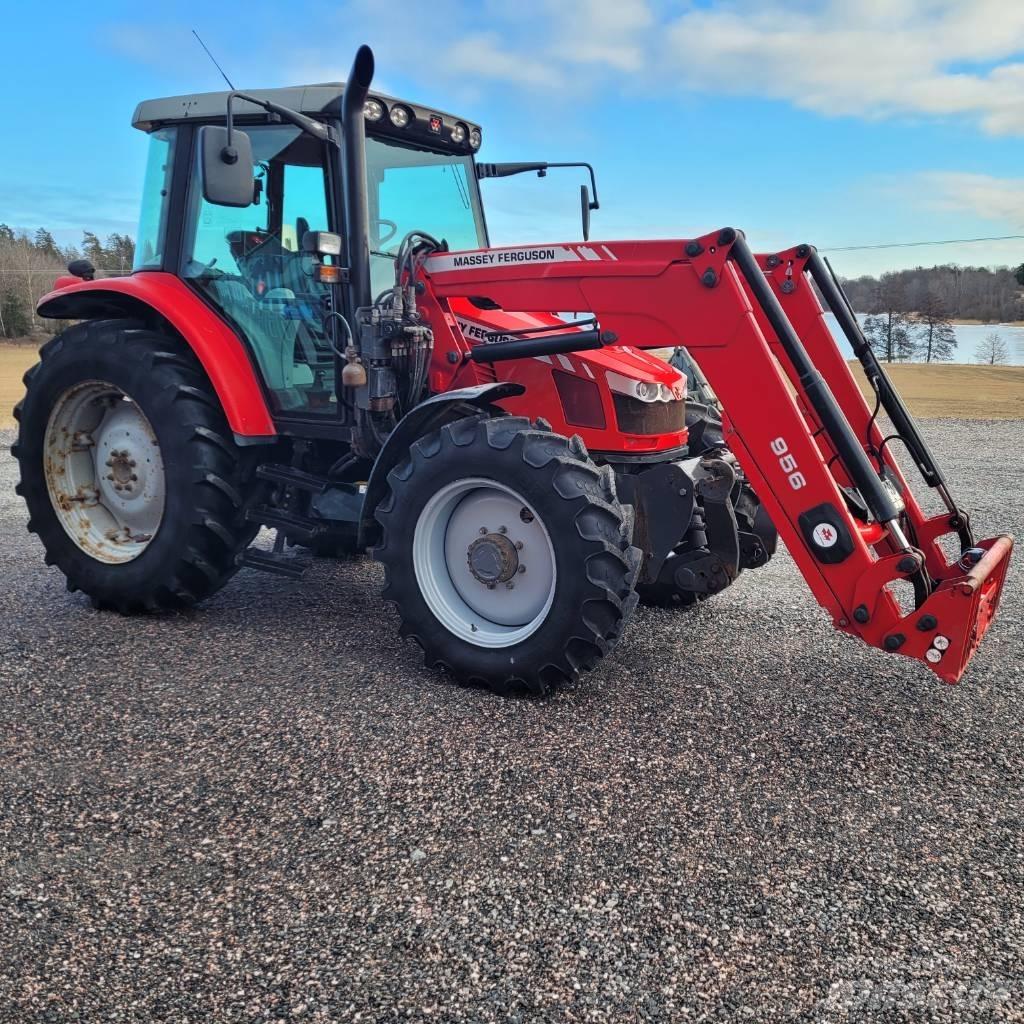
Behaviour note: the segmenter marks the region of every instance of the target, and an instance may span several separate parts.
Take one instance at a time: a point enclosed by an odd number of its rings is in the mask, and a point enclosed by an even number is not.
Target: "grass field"
[[[16,403],[23,397],[24,391],[22,376],[26,369],[38,360],[37,351],[33,346],[0,345],[0,429],[13,426],[12,411]]]
[[[948,417],[970,419],[1024,419],[1024,366],[941,365],[937,364],[897,364],[886,367],[894,383],[913,413],[921,418]],[[856,367],[854,371],[864,393],[868,394],[868,385]]]
[[[943,417],[989,419],[1024,419],[1024,366],[997,367],[964,365],[908,364],[890,366],[891,376],[914,414],[923,417]],[[22,374],[37,358],[35,349],[29,346],[0,345],[0,428],[13,426],[11,411],[23,393]],[[867,386],[858,372],[856,374],[866,392]]]

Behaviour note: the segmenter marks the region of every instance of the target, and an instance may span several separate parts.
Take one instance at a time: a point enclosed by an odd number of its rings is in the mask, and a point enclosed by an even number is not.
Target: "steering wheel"
[[[377,225],[379,231],[381,227],[389,228],[390,232],[385,235],[378,235],[378,245],[382,247],[394,238],[398,230],[398,226],[396,222],[385,219],[377,219],[373,222]]]

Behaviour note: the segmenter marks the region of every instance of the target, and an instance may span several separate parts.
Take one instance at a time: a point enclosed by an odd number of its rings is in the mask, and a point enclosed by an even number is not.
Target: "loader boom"
[[[770,256],[755,257],[742,234],[727,228],[695,240],[542,245],[433,255],[425,261],[423,306],[438,337],[447,336],[437,348],[471,354],[448,306],[451,299],[481,296],[507,311],[570,310],[594,316],[601,330],[642,349],[684,345],[694,355],[722,402],[727,442],[740,461],[815,596],[839,628],[880,649],[918,658],[950,684],[960,678],[996,610],[1012,547],[1012,538],[1001,536],[973,545],[966,517],[958,510],[913,421],[867,352],[858,353],[928,484],[937,488],[948,508],[942,515],[926,517],[907,485],[829,330],[810,279],[811,274],[834,306],[846,301],[812,246]],[[938,541],[945,534],[959,535],[961,554],[949,560]],[[847,306],[834,310],[849,331],[860,331]],[[894,594],[897,584],[914,591],[914,601],[901,603]],[[852,491],[864,508],[857,516],[849,498]]]

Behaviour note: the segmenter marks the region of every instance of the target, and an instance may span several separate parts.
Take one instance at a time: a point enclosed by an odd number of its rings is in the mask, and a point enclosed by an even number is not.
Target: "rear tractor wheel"
[[[376,512],[384,536],[374,555],[384,564],[387,580],[384,596],[398,607],[402,635],[413,637],[424,650],[427,666],[442,668],[464,683],[484,684],[497,693],[546,695],[612,651],[637,602],[634,586],[641,553],[631,545],[632,518],[617,498],[612,473],[593,464],[581,442],[534,428],[527,419],[474,417],[457,421],[414,443],[407,459],[389,475],[390,492]]]
[[[82,322],[43,346],[40,363],[25,374],[27,394],[15,411],[20,433],[12,451],[19,463],[21,480],[16,489],[29,507],[29,530],[39,535],[47,562],[64,572],[69,590],[86,592],[97,605],[126,613],[188,606],[219,590],[237,569],[237,559],[258,529],[245,521],[245,503],[255,484],[249,461],[235,445],[214,392],[194,357],[176,340],[150,330],[132,320]]]

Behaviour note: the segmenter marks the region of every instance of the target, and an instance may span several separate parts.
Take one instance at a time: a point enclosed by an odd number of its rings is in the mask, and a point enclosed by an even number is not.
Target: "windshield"
[[[402,238],[411,231],[420,230],[448,243],[449,248],[455,250],[483,248],[487,243],[473,165],[470,157],[411,148],[373,137],[367,139],[367,174],[372,287],[374,295],[394,285],[394,258]]]

